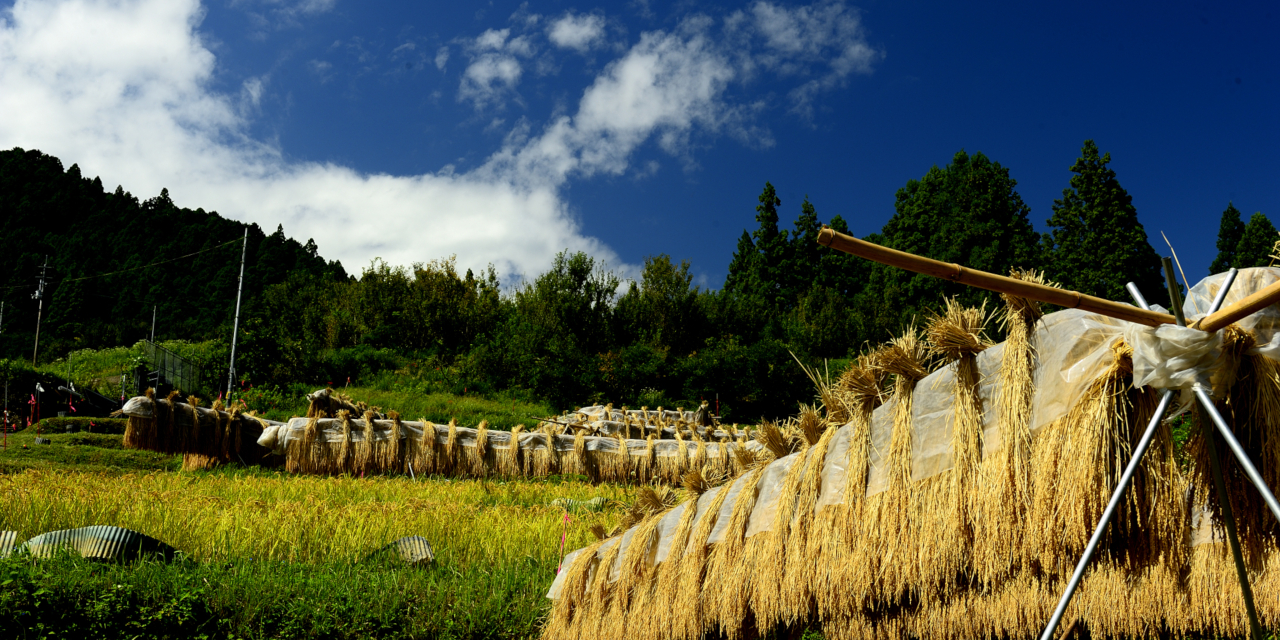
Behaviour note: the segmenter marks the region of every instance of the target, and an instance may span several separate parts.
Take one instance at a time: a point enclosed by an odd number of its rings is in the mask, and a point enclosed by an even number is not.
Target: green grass
[[[562,549],[573,550],[589,543],[591,525],[614,526],[621,508],[575,514],[566,522],[563,511],[550,505],[555,499],[605,497],[613,505],[630,497],[631,488],[559,480],[544,482],[493,482],[440,479],[297,477],[267,470],[202,473],[108,474],[33,470],[0,477],[0,530],[16,530],[20,540],[45,531],[98,524],[120,525],[163,540],[184,553],[180,562],[102,565],[71,558],[0,560],[0,628],[33,637],[159,638],[164,637],[325,638],[519,638],[536,636],[551,603],[543,596],[553,580]],[[428,567],[411,567],[372,552],[403,535],[423,535],[433,544],[437,560]]]
[[[16,433],[9,433],[4,441],[8,444],[0,452],[0,474],[12,474],[30,470],[61,471],[90,471],[116,474],[134,472],[177,471],[181,466],[181,457],[151,452],[123,449],[121,435],[77,432],[73,433],[52,433],[41,424],[41,437],[51,440],[51,444],[35,444],[37,425]]]
[[[469,570],[446,561],[422,568],[398,566],[388,561],[311,564],[284,563],[244,559],[223,563],[178,563],[166,565],[146,561],[126,566],[96,564],[69,558],[31,562],[0,559],[0,625],[6,637],[115,638],[375,638],[382,640],[418,638],[535,638],[548,606],[542,596],[554,567],[535,561]]]

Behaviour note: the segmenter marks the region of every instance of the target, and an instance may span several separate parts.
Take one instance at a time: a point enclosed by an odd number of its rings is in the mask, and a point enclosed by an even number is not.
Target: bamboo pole
[[[1257,311],[1280,301],[1280,281],[1252,294],[1226,308],[1205,317],[1191,326],[1209,332],[1214,332],[1227,326]]]
[[[885,247],[849,236],[824,227],[819,234],[817,243],[880,263],[914,272],[957,282],[1000,293],[1005,293],[1068,308],[1076,308],[1135,323],[1151,326],[1177,323],[1173,316],[1091,296],[1081,293],[1015,279],[919,256]],[[1280,298],[1280,288],[1275,295]]]

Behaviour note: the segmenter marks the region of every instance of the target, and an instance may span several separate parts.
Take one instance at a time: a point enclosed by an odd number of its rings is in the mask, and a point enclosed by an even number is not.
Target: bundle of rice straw
[[[1002,321],[1009,340],[993,345],[982,336],[987,314],[948,302],[920,336],[913,329],[860,359],[834,384],[849,421],[833,430],[812,429],[817,414],[806,409],[787,434],[775,425],[761,426],[757,451],[737,453],[743,473],[715,487],[699,480],[683,502],[649,514],[633,526],[573,554],[547,594],[554,601],[544,638],[739,638],[820,626],[825,637],[1035,638],[1042,631],[1156,404],[1152,387],[1134,388],[1133,325],[1075,309],[1042,316],[1038,304],[1006,296]],[[1187,473],[1180,467],[1168,422],[1160,427],[1064,618],[1096,636],[1244,635],[1249,632],[1235,571],[1220,532],[1213,492],[1206,490],[1205,447],[1193,441]],[[1220,357],[1204,370],[1231,425],[1272,488],[1280,486],[1280,308],[1270,307],[1227,329]],[[1241,524],[1259,616],[1268,628],[1280,623],[1280,557],[1276,525],[1231,459],[1219,449],[1233,508]],[[1280,280],[1280,268],[1242,270],[1226,303]],[[1221,278],[1214,277],[1189,291],[1187,310],[1206,309]],[[1039,281],[1038,273],[1014,276]]]
[[[444,426],[426,421],[403,421],[394,411],[384,420],[369,411],[359,418],[341,409],[336,418],[295,418],[264,433],[261,443],[283,456],[287,470],[294,473],[330,475],[341,474],[433,474],[460,477],[494,477],[514,479],[560,474],[580,474],[595,482],[680,484],[686,474],[695,470],[714,475],[732,474],[742,471],[734,462],[740,454],[763,446],[729,441],[709,442],[692,433],[693,440],[625,439],[620,432],[610,436],[589,436],[582,430],[567,434],[548,422],[529,432],[521,424],[510,432],[488,429],[484,421],[476,428],[460,427],[455,420]]]
[[[152,388],[143,395],[129,400],[121,411],[128,418],[123,444],[128,448],[184,455],[184,470],[209,468],[225,462],[236,461],[246,465],[270,465],[280,463],[268,457],[271,450],[256,443],[264,432],[283,423],[264,420],[244,411],[243,405],[225,407],[217,400],[211,408],[200,407],[198,399],[192,396],[182,400],[178,391],[173,391],[165,399],[157,399]]]

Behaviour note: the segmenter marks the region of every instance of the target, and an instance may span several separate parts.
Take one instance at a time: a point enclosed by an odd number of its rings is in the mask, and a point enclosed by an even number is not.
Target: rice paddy
[[[616,506],[634,498],[635,488],[587,483],[585,478],[554,477],[538,482],[462,480],[417,477],[315,477],[234,466],[213,472],[177,473],[175,456],[165,456],[169,471],[132,470],[125,467],[86,472],[63,458],[75,450],[82,456],[99,449],[97,440],[76,445],[61,441],[80,434],[69,434],[35,450],[44,454],[41,466],[10,466],[0,473],[0,530],[15,530],[19,541],[47,531],[106,524],[129,528],[164,541],[186,555],[180,562],[108,565],[70,558],[33,561],[16,556],[0,561],[0,629],[21,629],[29,635],[73,637],[324,637],[329,638],[536,637],[551,603],[544,596],[556,574],[562,548],[575,549],[596,540],[591,527],[615,528],[625,510]],[[435,562],[422,568],[370,555],[396,538],[413,535],[425,536],[435,548]],[[561,497],[589,505],[567,513]],[[157,456],[102,447],[103,452]]]
[[[312,563],[360,560],[383,545],[403,536],[420,535],[435,543],[438,557],[459,568],[485,567],[531,560],[549,569],[547,583],[553,578],[566,511],[549,504],[557,498],[627,500],[627,490],[610,485],[593,485],[572,481],[556,483],[455,481],[440,479],[317,477],[241,473],[193,474],[164,473],[112,475],[32,470],[0,477],[0,529],[15,530],[24,539],[46,531],[102,524],[122,526],[162,540],[200,562],[224,562],[239,558]],[[617,514],[608,510],[572,515],[566,544],[582,546],[592,539],[589,530],[594,523],[612,528]]]

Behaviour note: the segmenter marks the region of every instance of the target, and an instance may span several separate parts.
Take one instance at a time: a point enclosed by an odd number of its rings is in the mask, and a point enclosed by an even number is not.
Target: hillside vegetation
[[[694,406],[706,399],[730,422],[788,415],[813,392],[791,354],[808,365],[854,357],[866,343],[880,343],[951,295],[973,305],[987,294],[951,283],[883,267],[815,244],[823,223],[845,233],[851,225],[839,215],[824,220],[806,198],[788,229],[774,185],[766,183],[754,211],[754,227],[743,230],[721,289],[695,287],[691,262],[660,254],[647,258],[638,281],[626,282],[589,254],[561,252],[547,272],[513,286],[492,271],[461,270],[452,257],[399,266],[375,260],[354,276],[321,257],[319,247],[206,212],[176,207],[165,192],[144,202],[37,151],[0,151],[0,243],[5,326],[0,336],[0,358],[29,359],[34,339],[36,302],[30,298],[46,254],[52,269],[46,292],[40,364],[60,362],[71,352],[131,345],[148,336],[154,308],[158,339],[199,343],[213,382],[225,377],[241,236],[249,230],[244,312],[237,370],[242,386],[296,397],[298,388],[325,386],[386,387],[411,381],[420,391],[548,404],[557,408],[604,402],[633,406]],[[871,242],[1000,274],[1016,267],[1044,270],[1049,280],[1092,295],[1122,299],[1124,282],[1133,281],[1159,304],[1164,290],[1158,258],[1107,155],[1086,140],[1065,188],[1040,234],[1008,168],[981,153],[958,152],[945,167],[934,167],[896,191],[893,214]],[[1245,222],[1230,205],[1222,217],[1216,269],[1267,264],[1276,230],[1260,212]],[[74,371],[75,355],[69,361],[78,384],[103,384]],[[215,396],[220,383],[199,391]]]

